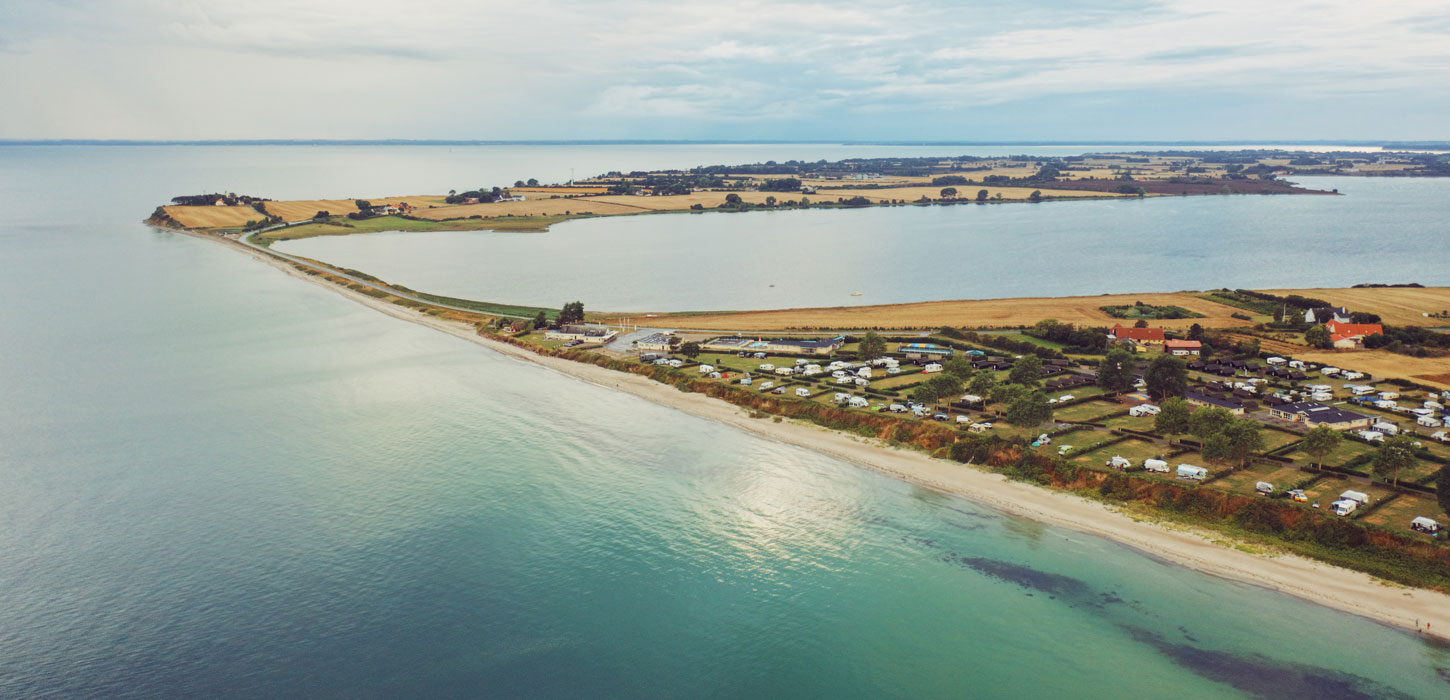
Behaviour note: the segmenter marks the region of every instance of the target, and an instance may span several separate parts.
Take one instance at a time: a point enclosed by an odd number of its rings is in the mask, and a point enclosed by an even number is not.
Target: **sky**
[[[1450,140],[1450,5],[1446,0],[1341,1],[1337,0],[1045,0],[1030,3],[833,0],[829,2],[642,0],[418,0],[406,3],[363,0],[8,0],[0,5],[0,138],[195,139],[417,139],[958,140]]]

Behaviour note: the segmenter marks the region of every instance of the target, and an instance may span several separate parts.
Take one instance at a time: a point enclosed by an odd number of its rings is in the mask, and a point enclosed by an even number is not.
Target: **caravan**
[[[1359,503],[1352,500],[1342,499],[1333,502],[1330,507],[1331,512],[1340,516],[1347,516],[1353,513],[1359,507]]]
[[[1104,466],[1117,469],[1126,470],[1131,467],[1131,463],[1128,459],[1116,455],[1107,460]]]
[[[1440,531],[1441,527],[1436,520],[1426,517],[1420,516],[1413,519],[1410,526],[1412,530],[1434,535]]]
[[[1194,481],[1201,481],[1208,477],[1208,469],[1190,464],[1179,464],[1176,470],[1178,479]]]
[[[869,403],[867,399],[863,397],[851,397],[849,400],[849,406],[855,408],[864,408],[868,407]]]
[[[1129,409],[1129,416],[1136,417],[1153,416],[1159,414],[1161,410],[1159,407],[1151,404],[1140,404]]]
[[[1142,466],[1146,471],[1162,473],[1166,473],[1170,470],[1166,461],[1159,459],[1145,459]]]

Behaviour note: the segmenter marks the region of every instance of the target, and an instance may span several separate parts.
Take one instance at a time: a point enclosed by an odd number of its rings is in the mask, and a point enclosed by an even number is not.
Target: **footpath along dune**
[[[392,317],[420,324],[496,351],[604,387],[620,390],[703,418],[715,420],[768,439],[799,446],[858,464],[930,489],[957,495],[1013,514],[1113,540],[1161,559],[1212,575],[1260,586],[1409,631],[1418,622],[1431,624],[1434,635],[1450,641],[1450,595],[1391,584],[1364,574],[1292,555],[1252,554],[1215,542],[1210,535],[1136,520],[1096,501],[1016,482],[978,469],[878,444],[808,424],[754,419],[735,406],[700,394],[684,393],[648,378],[535,354],[527,350],[479,336],[469,324],[443,320],[361,294],[303,273],[286,262],[231,240],[203,234],[187,234],[222,243],[301,280],[311,282]]]

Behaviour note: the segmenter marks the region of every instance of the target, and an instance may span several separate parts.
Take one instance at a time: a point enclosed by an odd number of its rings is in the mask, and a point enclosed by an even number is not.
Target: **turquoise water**
[[[358,269],[413,288],[468,298],[553,307],[577,298],[596,309],[654,311],[781,308],[895,303],[944,299],[1084,295],[1233,288],[1328,287],[1373,283],[1450,284],[1443,252],[1450,219],[1450,179],[1301,178],[1306,187],[1341,191],[1343,196],[1275,196],[1185,197],[981,205],[633,216],[566,222],[545,233],[473,232],[390,233],[305,239],[278,244],[278,249]],[[498,265],[497,260],[533,263]]]
[[[246,149],[78,149],[57,153],[0,151],[0,201],[16,213],[0,237],[0,429],[0,697],[1162,697],[1445,697],[1450,653],[1383,626],[1165,564],[1102,540],[1017,519],[490,353],[477,346],[377,314],[215,245],[134,224],[159,189],[181,190],[196,176],[226,172],[233,157],[246,177],[262,178],[266,168]],[[386,171],[396,151],[349,153],[340,165],[364,161]],[[279,165],[278,182],[296,175]]]

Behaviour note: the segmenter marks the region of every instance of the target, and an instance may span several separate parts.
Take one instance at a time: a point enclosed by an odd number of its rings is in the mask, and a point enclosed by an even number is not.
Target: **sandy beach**
[[[1137,520],[1100,502],[1020,483],[968,466],[886,446],[808,424],[754,419],[733,405],[699,394],[682,392],[648,378],[546,356],[479,336],[471,326],[430,316],[361,294],[299,271],[290,264],[232,240],[209,235],[189,234],[226,245],[297,278],[316,284],[387,315],[438,330],[505,355],[707,419],[718,421],[761,437],[817,451],[931,489],[958,496],[1013,514],[1113,540],[1155,557],[1212,575],[1270,589],[1414,633],[1417,621],[1422,628],[1428,622],[1435,637],[1450,641],[1450,595],[1388,583],[1365,574],[1292,555],[1253,554],[1224,545],[1220,536]]]

